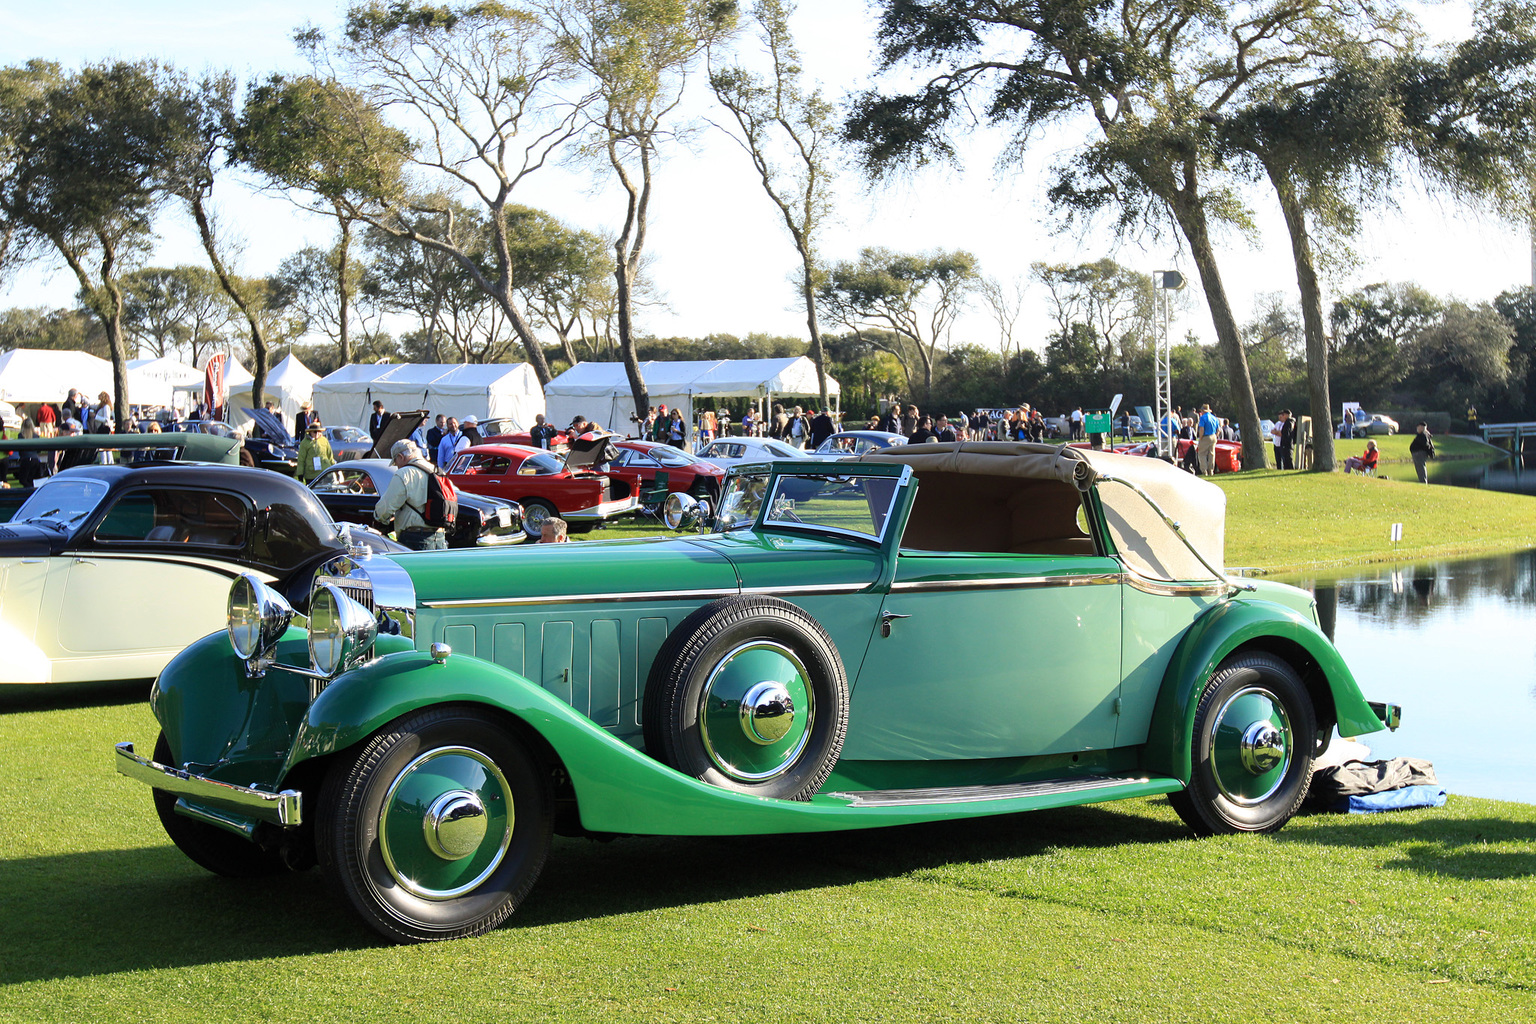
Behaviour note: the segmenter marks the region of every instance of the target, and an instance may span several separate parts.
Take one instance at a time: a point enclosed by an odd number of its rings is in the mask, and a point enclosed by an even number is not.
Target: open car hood
[[[298,442],[287,430],[279,417],[264,409],[248,409],[244,410],[258,425],[264,438],[287,447],[297,447]]]
[[[426,419],[430,414],[428,410],[415,410],[417,411],[389,413],[384,429],[374,447],[364,457],[388,458],[390,449],[396,441],[408,438]]]
[[[569,440],[569,449],[566,455],[566,466],[568,470],[588,469],[601,462],[611,461],[618,454],[611,440],[619,436],[615,433],[604,431],[585,433]]]

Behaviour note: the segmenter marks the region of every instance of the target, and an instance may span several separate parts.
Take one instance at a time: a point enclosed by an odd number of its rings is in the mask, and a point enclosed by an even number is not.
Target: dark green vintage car
[[[1157,460],[1022,444],[913,445],[838,463],[781,462],[734,470],[713,514],[676,495],[671,518],[703,517],[706,534],[482,551],[343,556],[317,577],[302,628],[283,599],[250,577],[234,583],[227,630],[193,644],[158,677],[151,703],[163,730],[151,759],[120,743],[118,770],[153,786],[156,809],[171,839],[200,866],[229,876],[321,865],[372,927],[397,942],[460,937],[491,930],[512,912],[538,877],[552,834],[760,834],[876,827],[1164,794],[1197,833],[1266,832],[1282,827],[1303,800],[1313,759],[1335,732],[1352,736],[1395,724],[1395,707],[1368,704],[1319,625],[1310,595],[1283,585],[1229,579],[1222,571],[1224,492]]]

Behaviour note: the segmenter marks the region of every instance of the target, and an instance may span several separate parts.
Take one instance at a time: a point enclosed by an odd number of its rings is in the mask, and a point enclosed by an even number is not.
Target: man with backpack
[[[398,542],[414,550],[438,550],[447,548],[446,529],[453,525],[457,511],[456,493],[450,481],[427,461],[415,443],[406,439],[395,442],[390,449],[392,466],[397,470],[375,508],[374,517],[387,530],[393,525]]]

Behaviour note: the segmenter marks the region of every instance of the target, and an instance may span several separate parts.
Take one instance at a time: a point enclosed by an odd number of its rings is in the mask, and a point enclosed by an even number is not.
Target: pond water
[[[1429,482],[1433,484],[1479,488],[1506,492],[1536,495],[1536,452],[1529,451],[1519,456],[1501,456],[1490,459],[1451,459],[1431,461],[1426,468]],[[1394,464],[1382,471],[1409,480],[1413,479],[1412,465]]]
[[[1323,626],[1330,632],[1368,699],[1391,701],[1404,707],[1402,727],[1395,733],[1380,732],[1360,738],[1371,748],[1373,757],[1413,756],[1432,760],[1441,783],[1454,793],[1536,804],[1536,581],[1536,550],[1508,556],[1377,567],[1339,578],[1282,578],[1315,593]]]

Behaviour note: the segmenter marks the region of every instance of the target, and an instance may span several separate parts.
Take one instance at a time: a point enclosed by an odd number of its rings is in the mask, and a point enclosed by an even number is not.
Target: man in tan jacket
[[[424,514],[428,498],[428,480],[433,468],[413,441],[406,439],[394,442],[390,450],[391,463],[397,470],[376,506],[373,515],[386,531],[393,524],[397,540],[412,550],[439,550],[448,548],[443,528],[434,528],[425,523]]]

